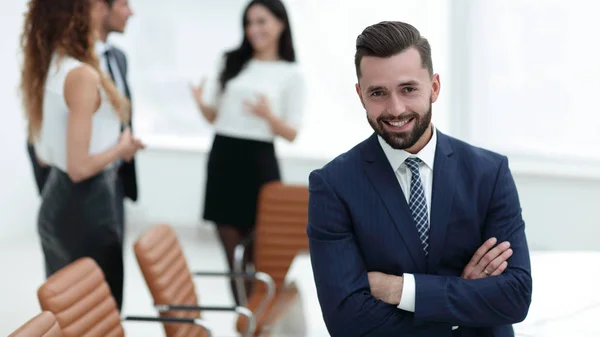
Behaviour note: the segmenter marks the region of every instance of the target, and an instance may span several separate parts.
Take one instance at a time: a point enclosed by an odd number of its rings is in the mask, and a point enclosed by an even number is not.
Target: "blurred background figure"
[[[120,129],[123,130],[128,126],[133,133],[133,111],[131,101],[131,88],[128,82],[128,63],[125,53],[117,47],[107,42],[110,34],[114,32],[120,34],[124,33],[129,19],[133,14],[130,4],[128,0],[100,0],[101,4],[99,6],[105,7],[105,16],[102,18],[96,43],[95,48],[100,61],[100,67],[114,82],[121,95],[127,98],[130,103],[130,107],[129,111],[130,115],[129,122],[121,125]],[[124,199],[128,198],[133,201],[137,201],[137,184],[135,164],[135,159],[133,158],[129,161],[118,161],[116,191],[117,213],[120,233],[123,237],[125,233],[125,214]]]
[[[118,92],[113,82],[101,73],[94,47],[94,42],[101,20],[106,14],[106,8],[99,2],[87,0],[64,0],[52,2],[33,0],[29,3],[22,36],[24,62],[21,81],[21,87],[31,140],[35,145],[36,155],[51,168],[42,192],[42,201],[38,216],[38,230],[45,259],[46,277],[79,258],[90,255],[102,268],[119,307],[122,301],[123,275],[123,259],[115,206],[116,164],[118,160],[130,160],[142,144],[133,138],[129,129],[120,132],[120,124],[129,120],[128,103]]]
[[[213,124],[216,133],[208,160],[204,212],[204,219],[215,223],[231,269],[232,268],[234,248],[251,233],[255,225],[258,192],[263,184],[281,179],[280,170],[273,143],[276,137],[281,137],[291,142],[295,140],[303,115],[304,97],[304,82],[302,73],[296,63],[296,56],[287,11],[280,0],[256,0],[250,2],[243,12],[242,21],[244,36],[240,46],[224,54],[218,80],[205,88],[204,82],[198,87],[191,88],[204,119]],[[252,263],[253,249],[251,243],[246,253],[246,263]],[[235,302],[239,303],[238,293],[232,283]],[[247,294],[250,290],[250,282],[246,282]]]

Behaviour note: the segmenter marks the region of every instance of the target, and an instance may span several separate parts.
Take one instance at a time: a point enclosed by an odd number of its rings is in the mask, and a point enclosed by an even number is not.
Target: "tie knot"
[[[419,172],[419,165],[421,161],[419,158],[407,158],[405,161],[406,166],[410,169],[413,174],[418,174]]]

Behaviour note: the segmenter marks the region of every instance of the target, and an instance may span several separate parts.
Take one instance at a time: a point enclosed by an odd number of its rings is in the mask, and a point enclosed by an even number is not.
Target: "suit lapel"
[[[438,131],[437,136],[437,143],[434,164],[432,194],[430,217],[429,254],[427,269],[427,273],[435,273],[441,260],[443,250],[446,239],[447,227],[455,191],[457,161],[450,144],[448,136],[447,136]]]
[[[113,47],[113,50],[115,58],[116,59],[119,70],[125,91],[125,94],[128,99],[132,99],[131,98],[129,87],[126,78],[127,80],[126,72],[127,70],[125,64],[124,56],[121,52],[121,51]]]
[[[116,62],[119,69],[119,74],[120,74],[124,89],[126,98],[129,100],[130,108],[130,119],[128,124],[131,129],[132,125],[133,118],[132,113],[133,111],[132,106],[131,95],[127,80],[127,73],[125,57],[123,53],[119,50],[113,46],[113,53],[115,57]]]
[[[426,260],[414,221],[411,214],[402,190],[391,166],[379,144],[376,133],[366,141],[362,153],[365,160],[365,170],[369,178],[375,189],[381,198],[390,216],[409,251],[418,272],[425,272],[426,268]]]

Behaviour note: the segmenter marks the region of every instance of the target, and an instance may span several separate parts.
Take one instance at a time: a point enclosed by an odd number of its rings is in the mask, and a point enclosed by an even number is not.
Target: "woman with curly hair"
[[[128,120],[128,102],[119,95],[114,83],[99,70],[99,62],[94,50],[95,37],[101,21],[103,8],[98,0],[29,0],[22,37],[22,44],[24,61],[21,82],[23,101],[29,128],[30,141],[35,144],[35,152],[39,159],[52,169],[42,192],[42,200],[38,215],[38,230],[45,259],[46,275],[48,277],[66,265],[84,256],[93,258],[102,269],[119,308],[122,304],[123,266],[121,239],[117,224],[115,188],[116,164],[119,160],[129,160],[143,144],[133,137],[129,129],[120,130],[121,123]]]

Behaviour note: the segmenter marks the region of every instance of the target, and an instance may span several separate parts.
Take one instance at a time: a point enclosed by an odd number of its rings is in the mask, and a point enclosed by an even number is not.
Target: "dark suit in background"
[[[348,152],[310,174],[309,181],[310,192],[308,233],[311,258],[318,295],[325,322],[332,337],[349,337],[358,336],[505,337],[514,336],[512,325],[525,319],[531,301],[532,285],[529,254],[517,191],[505,157],[467,144],[438,132],[434,168],[428,257],[424,252],[411,212],[394,172],[375,134]],[[371,294],[367,274],[371,270],[393,275],[414,274],[416,289],[415,313],[405,311],[376,299]],[[503,275],[465,281],[460,276],[465,266],[484,241],[491,237],[510,242],[513,254]],[[452,332],[452,326],[459,326],[458,330]]]
[[[135,162],[135,158],[128,162],[124,162],[122,163],[118,173],[117,188],[117,194],[118,200],[122,200],[117,205],[119,217],[119,221],[121,228],[121,232],[125,234],[124,227],[125,218],[124,211],[124,199],[128,198],[133,201],[137,201],[138,195]],[[118,73],[120,74],[123,85],[124,94],[131,103],[132,97],[130,87],[127,80],[127,76],[128,66],[126,57],[123,51],[116,47],[111,46],[106,53],[115,60],[118,67]],[[133,119],[133,109],[130,109],[131,117],[128,125],[133,133],[132,121]],[[109,72],[113,81],[115,81],[114,74],[109,64]]]
[[[35,151],[34,146],[27,140],[27,148],[34,175],[39,194],[41,195],[42,190],[50,172],[50,167],[42,166],[38,160]]]

